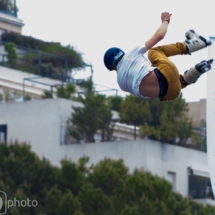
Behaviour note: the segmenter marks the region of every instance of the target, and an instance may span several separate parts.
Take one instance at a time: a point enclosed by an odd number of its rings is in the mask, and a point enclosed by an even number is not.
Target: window
[[[195,175],[189,175],[189,196],[190,196],[194,199],[206,199],[206,198],[210,199],[214,199],[214,195],[212,189],[211,183],[209,178],[199,176]]]
[[[168,171],[167,174],[167,179],[172,185],[174,191],[176,191],[176,173]]]
[[[6,31],[0,28],[0,38],[1,36],[1,35]]]
[[[0,125],[0,143],[7,141],[7,125]]]

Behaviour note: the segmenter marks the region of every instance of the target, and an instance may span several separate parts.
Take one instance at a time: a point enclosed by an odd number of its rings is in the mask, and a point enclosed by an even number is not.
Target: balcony
[[[14,0],[8,1],[4,0],[0,0],[0,13],[3,13],[14,17],[18,17],[17,16],[18,9],[16,5],[16,1]]]

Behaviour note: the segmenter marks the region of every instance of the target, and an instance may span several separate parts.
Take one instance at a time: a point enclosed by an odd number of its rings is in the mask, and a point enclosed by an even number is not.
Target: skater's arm
[[[161,17],[162,23],[160,27],[159,27],[155,33],[145,44],[145,45],[147,49],[148,50],[158,43],[161,40],[165,37],[167,30],[170,18],[172,14],[170,14],[166,12],[164,13],[162,13]]]

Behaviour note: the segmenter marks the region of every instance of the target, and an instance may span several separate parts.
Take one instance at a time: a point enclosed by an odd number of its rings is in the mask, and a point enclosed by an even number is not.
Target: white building
[[[59,86],[63,83],[61,81],[42,77],[37,75],[24,72],[2,66],[0,66],[0,84],[1,88],[8,89],[16,92],[21,96],[23,96],[23,90],[25,95],[29,95],[33,98],[41,98],[45,90],[51,91],[51,86],[52,88],[54,96],[56,93],[56,87],[54,86]]]
[[[9,12],[6,5],[10,4],[10,2],[16,7],[15,3],[16,2],[11,0],[9,1],[4,1],[5,7],[6,8],[0,8],[0,35],[5,32],[14,32],[20,34],[22,33],[22,27],[24,26],[23,21],[18,18],[16,12]]]
[[[145,139],[100,143],[76,144],[65,145],[65,141],[66,123],[69,117],[71,117],[72,106],[80,106],[79,103],[63,99],[46,99],[44,100],[36,100],[21,102],[0,103],[0,121],[1,139],[5,138],[9,141],[17,140],[27,142],[32,146],[32,150],[38,154],[41,158],[46,157],[53,165],[59,165],[61,160],[66,157],[76,162],[81,157],[86,156],[90,157],[90,164],[95,164],[106,157],[114,159],[123,159],[125,164],[131,172],[135,169],[139,169],[151,172],[170,181],[173,185],[173,189],[186,197],[190,195],[195,199],[204,203],[210,203],[215,205],[215,201],[208,199],[206,183],[209,183],[209,173],[207,161],[207,153],[195,150],[149,140]],[[120,128],[116,126],[116,130],[114,134],[119,139],[124,137],[122,132],[120,132]],[[127,134],[132,140],[133,136],[132,128],[129,135],[129,129]],[[118,118],[117,113],[114,112],[113,118]]]
[[[207,103],[206,107],[207,131],[207,138],[208,158],[208,162],[210,173],[211,182],[214,190],[215,190],[215,173],[214,169],[215,161],[215,137],[214,133],[215,121],[215,87],[214,83],[215,75],[215,71],[214,62],[212,65],[211,71],[207,73]],[[212,40],[212,44],[209,48],[208,58],[211,59],[215,60],[215,37],[210,37],[211,42]]]

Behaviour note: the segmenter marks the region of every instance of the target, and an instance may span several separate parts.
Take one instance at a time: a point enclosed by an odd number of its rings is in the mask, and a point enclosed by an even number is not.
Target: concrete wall
[[[23,24],[22,20],[21,20],[16,17],[14,17],[10,15],[2,13],[0,13],[0,29],[5,30],[3,31],[14,32],[21,34],[22,32],[22,28],[24,24]]]
[[[8,103],[0,104],[0,124],[7,124],[8,128],[8,141],[13,141],[17,138],[19,141],[23,141],[30,142],[32,145],[34,150],[43,156],[43,152],[50,151],[53,145],[60,145],[61,139],[61,127],[64,122],[65,124],[69,114],[71,114],[71,102],[63,99],[56,100],[54,99],[49,99],[45,100],[38,100],[22,102],[12,102]],[[73,102],[74,106],[77,103]]]
[[[0,86],[9,89],[14,90],[22,95],[23,89],[23,80],[27,78],[32,80],[32,81],[28,80],[25,80],[25,95],[29,95],[33,97],[34,98],[41,98],[41,97],[45,90],[51,91],[51,86],[53,86],[53,95],[55,98],[56,96],[57,88],[55,87],[54,86],[58,86],[58,87],[62,85],[62,81],[49,78],[47,78],[30,73],[25,72],[21,72],[21,71],[9,68],[2,66],[0,66]],[[76,86],[76,97],[78,94],[78,92],[83,92],[82,88],[78,86]],[[0,47],[0,54],[4,53],[4,48],[1,44]],[[0,63],[2,59],[1,60],[1,54],[0,56]],[[63,85],[66,85],[65,81]]]
[[[41,82],[41,84],[25,80],[25,92],[33,97],[39,98],[43,94],[44,90],[49,90],[52,88],[49,86],[43,85],[42,83],[50,85],[59,85],[63,82],[57,80],[46,78],[41,77],[34,74],[27,73],[1,66],[0,67],[0,85],[3,87],[14,90],[22,94],[23,88],[23,82],[24,78],[33,78],[38,77],[38,79],[33,79],[39,82]],[[53,88],[53,92],[56,92],[56,88]]]
[[[136,168],[146,170],[151,172],[154,174],[167,179],[167,173],[170,172],[175,173],[176,179],[175,190],[186,196],[188,195],[188,167],[196,166],[201,169],[208,171],[206,153],[194,150],[171,145],[145,139],[144,140],[130,141],[121,142],[101,143],[90,144],[72,145],[60,145],[52,147],[52,153],[46,154],[49,158],[54,164],[58,165],[60,160],[64,157],[69,158],[76,162],[81,156],[90,156],[90,164],[95,164],[106,157],[114,159],[123,159],[125,163],[129,168],[132,173]]]
[[[46,143],[45,139],[38,140],[37,137],[38,133],[42,133],[48,136],[52,136],[52,129],[58,129],[56,133],[61,133],[59,138],[62,139],[66,131],[67,120],[71,117],[72,110],[72,106],[82,106],[82,104],[80,103],[64,99],[57,98],[55,99],[35,100],[22,102],[18,102],[0,103],[0,124],[7,124],[9,129],[8,128],[9,135],[7,136],[13,139],[20,137],[22,141],[33,141],[35,138],[35,141],[41,141]],[[115,127],[114,136],[116,140],[124,140],[122,139],[133,140],[134,138],[134,127],[119,123],[116,123]],[[112,111],[112,117],[115,121],[119,120],[119,115],[117,111]],[[17,128],[18,124],[20,129],[22,129],[23,133],[17,132]],[[24,130],[31,130],[31,132],[25,133]],[[61,143],[55,139],[54,140],[57,144]],[[140,138],[137,134],[137,139],[141,139]],[[55,119],[55,123],[51,122]]]

